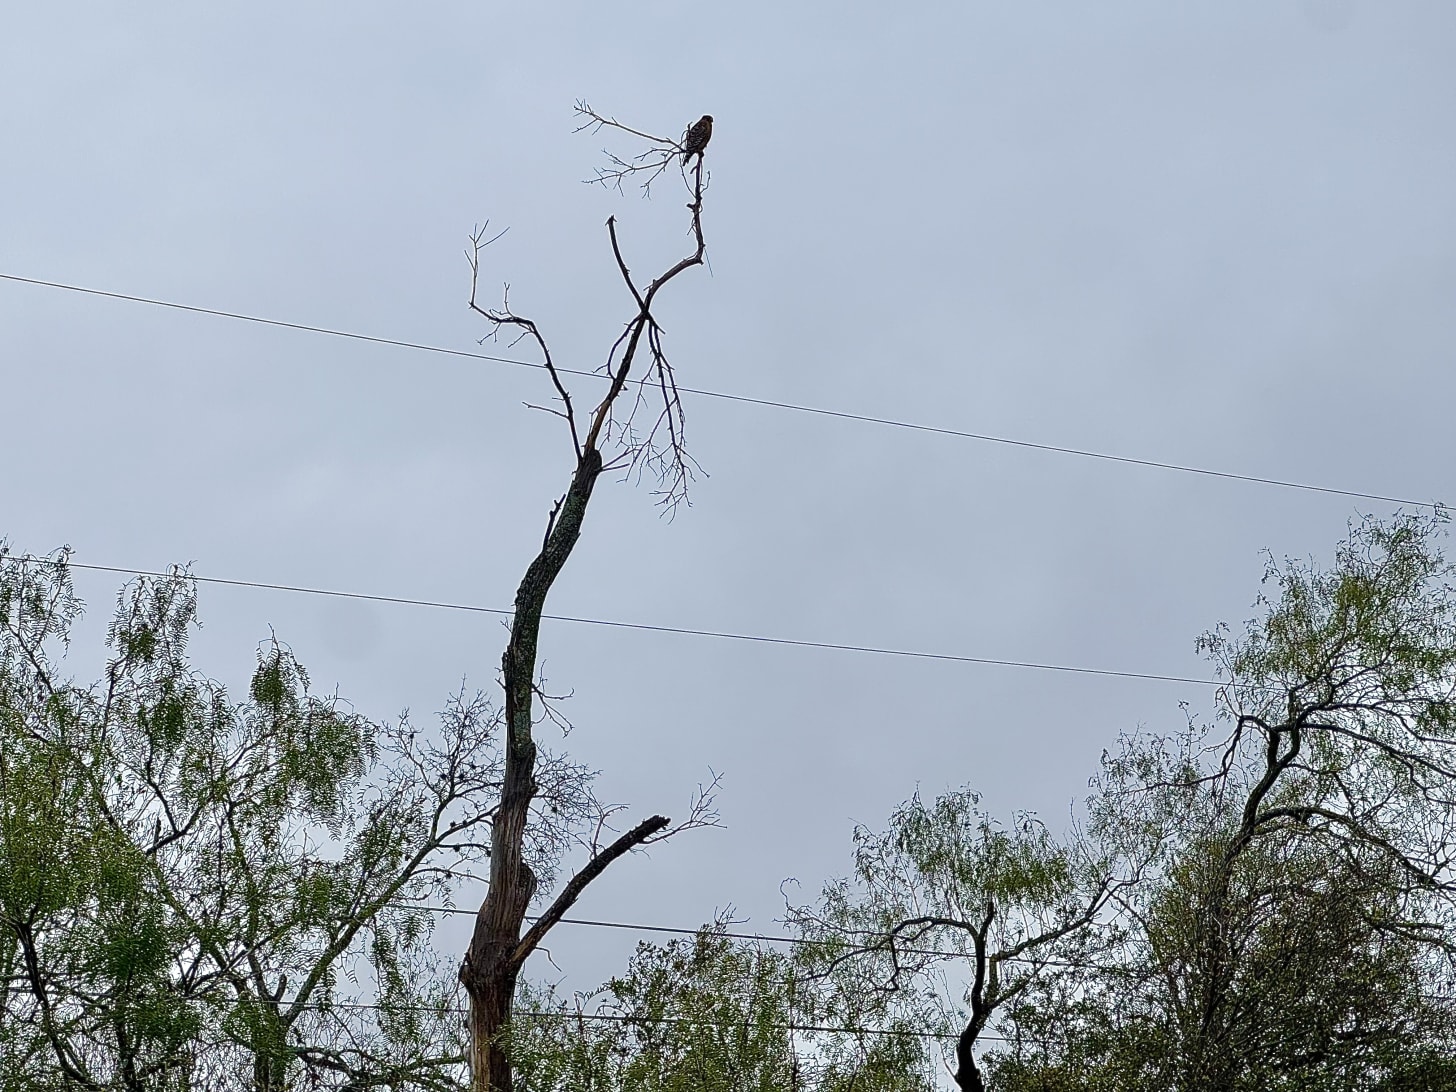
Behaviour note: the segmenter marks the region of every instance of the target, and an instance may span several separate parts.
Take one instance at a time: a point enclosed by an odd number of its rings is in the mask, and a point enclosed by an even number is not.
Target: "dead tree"
[[[539,881],[524,850],[536,790],[537,747],[533,737],[536,698],[547,701],[538,684],[538,639],[545,600],[576,545],[598,479],[605,470],[654,471],[661,484],[660,498],[670,511],[686,499],[694,468],[683,442],[683,411],[654,310],[661,289],[705,259],[702,207],[706,179],[702,156],[682,175],[689,190],[691,251],[645,286],[634,279],[623,254],[614,216],[605,223],[613,255],[631,300],[632,315],[599,368],[607,389],[590,412],[582,417],[537,323],[511,310],[508,294],[497,309],[477,304],[481,250],[487,245],[483,229],[472,235],[470,308],[492,324],[492,336],[512,335],[535,346],[554,388],[555,406],[544,407],[564,420],[576,462],[567,489],[551,510],[541,548],[520,580],[502,666],[505,727],[503,786],[491,833],[489,888],[477,912],[473,935],[458,974],[469,996],[472,1089],[510,1092],[512,1069],[505,1036],[522,966],[589,884],[614,861],[630,851],[686,828],[715,823],[712,801],[716,781],[698,789],[687,820],[674,827],[666,816],[652,815],[609,842],[601,837],[605,815],[590,843],[590,858],[565,884],[527,931],[522,929]],[[620,188],[625,179],[648,186],[680,160],[681,142],[636,131],[579,103],[580,130],[612,131],[648,141],[648,150],[628,159],[610,156],[610,165],[592,181]]]

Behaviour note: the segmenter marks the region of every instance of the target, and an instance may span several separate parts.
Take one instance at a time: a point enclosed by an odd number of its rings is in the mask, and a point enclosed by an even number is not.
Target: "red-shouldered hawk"
[[[686,131],[683,142],[683,162],[687,163],[693,155],[702,155],[704,150],[711,139],[713,126],[713,116],[705,114]]]

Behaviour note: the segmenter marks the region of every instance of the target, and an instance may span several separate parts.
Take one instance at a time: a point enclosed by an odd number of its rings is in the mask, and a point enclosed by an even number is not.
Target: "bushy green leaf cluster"
[[[101,680],[81,685],[62,675],[64,652],[82,605],[71,586],[66,556],[14,558],[0,545],[0,1002],[0,1089],[81,1088],[155,1089],[341,1087],[455,1087],[463,1071],[462,1023],[453,969],[430,944],[435,919],[421,907],[451,898],[456,878],[484,861],[500,777],[496,715],[483,697],[460,694],[434,729],[420,732],[408,720],[372,723],[336,697],[319,697],[289,649],[274,639],[264,643],[242,699],[191,666],[187,644],[196,620],[195,585],[183,571],[123,588],[107,633],[109,656]],[[567,810],[589,794],[587,771],[552,757],[555,789],[545,801]],[[547,868],[564,836],[546,823],[532,845]]]
[[[523,991],[510,1045],[524,1092],[848,1092],[923,1092],[934,1087],[933,1055],[923,1037],[880,1029],[870,1032],[832,1029],[815,1022],[825,1014],[812,986],[804,982],[794,960],[783,953],[729,937],[726,919],[701,929],[695,936],[658,945],[640,944],[627,970],[594,993],[563,998],[543,989]]]

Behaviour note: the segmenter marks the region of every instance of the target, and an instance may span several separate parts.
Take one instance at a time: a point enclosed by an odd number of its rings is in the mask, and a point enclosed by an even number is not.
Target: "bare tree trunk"
[[[510,1068],[500,1037],[510,1011],[522,960],[517,958],[523,921],[536,887],[536,878],[522,856],[530,805],[537,789],[534,777],[536,749],[532,734],[533,689],[539,626],[547,595],[576,543],[589,499],[603,463],[599,452],[590,447],[582,453],[569,489],[539,555],[531,563],[518,589],[510,638],[503,659],[506,719],[505,773],[499,810],[493,822],[489,890],[477,914],[474,932],[460,974],[471,1003],[472,1072],[476,1089],[510,1090]]]
[[[512,1068],[509,1056],[500,1041],[500,1033],[506,1028],[519,971],[506,966],[498,976],[483,983],[484,990],[471,990],[470,1020],[472,1085],[476,1088],[510,1089],[513,1083]]]
[[[661,348],[661,332],[651,312],[656,293],[669,281],[702,261],[705,248],[701,225],[703,170],[701,154],[693,173],[692,232],[697,248],[642,290],[634,283],[620,250],[614,220],[606,225],[618,268],[637,310],[608,355],[609,388],[580,431],[572,400],[536,323],[508,309],[486,310],[476,304],[474,282],[469,305],[499,328],[510,326],[536,341],[562,407],[551,411],[567,421],[577,461],[569,487],[553,511],[540,552],[529,565],[517,590],[509,640],[503,658],[505,765],[500,801],[492,826],[489,889],[477,912],[473,934],[458,975],[470,998],[470,1064],[474,1092],[512,1092],[513,1078],[507,1036],[517,983],[524,962],[592,880],[613,861],[635,847],[668,834],[669,819],[655,814],[604,847],[593,844],[591,857],[527,932],[522,927],[539,883],[524,855],[525,838],[537,786],[533,717],[540,624],[548,593],[574,550],[595,485],[605,465],[599,444],[620,444],[623,450],[614,466],[653,466],[665,477],[668,504],[682,501],[692,471],[682,443],[682,413],[672,369]],[[635,404],[615,423],[611,413],[627,382],[639,349],[646,346],[647,372],[663,401],[660,417],[645,439],[634,439],[630,427]],[[603,184],[648,171],[648,184],[674,162],[683,149],[675,140],[650,137],[595,114],[581,103],[577,110],[589,120],[584,127],[613,128],[655,141],[654,151],[601,176]],[[688,820],[673,830],[712,823],[711,787],[700,792]],[[477,276],[482,233],[476,233],[472,269]]]

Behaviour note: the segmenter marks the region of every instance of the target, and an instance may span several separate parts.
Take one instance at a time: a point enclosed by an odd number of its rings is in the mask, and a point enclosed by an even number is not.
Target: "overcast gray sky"
[[[0,33],[0,271],[470,350],[485,331],[466,309],[465,234],[482,219],[511,231],[486,254],[482,280],[540,322],[563,364],[592,368],[630,313],[602,226],[615,213],[634,269],[655,270],[684,252],[682,199],[669,183],[646,201],[585,186],[605,139],[572,133],[576,98],[648,129],[675,134],[705,111],[716,117],[706,221],[711,267],[675,281],[660,311],[682,384],[1067,446],[1423,500],[1452,499],[1456,244],[1456,4],[1343,1],[1149,3],[318,4],[17,5]],[[1353,514],[1392,506],[692,398],[687,405],[691,447],[709,474],[675,522],[661,520],[646,488],[604,483],[550,611],[602,618],[1175,675],[1205,675],[1193,639],[1219,620],[1249,617],[1263,564],[1258,552],[1326,556]],[[521,406],[548,396],[539,372],[267,328],[0,281],[6,471],[0,479],[0,530],[19,551],[73,544],[80,562],[153,568],[189,560],[203,574],[506,607],[571,466],[559,421]],[[812,888],[848,866],[852,822],[879,824],[906,795],[972,784],[995,810],[1034,807],[1058,823],[1122,728],[1176,729],[1182,700],[1206,708],[1205,688],[550,624],[542,647],[552,685],[574,690],[572,752],[602,769],[601,791],[639,815],[680,812],[709,767],[724,773],[724,830],[696,833],[614,866],[579,906],[581,915],[693,926],[729,903],[769,930],[788,875]],[[240,683],[271,625],[328,688],[376,718],[437,711],[461,680],[492,686],[504,631],[491,617],[206,586],[196,660],[213,676]],[[551,949],[578,984],[611,974],[636,938],[562,929]],[[120,577],[79,574],[98,634]]]

